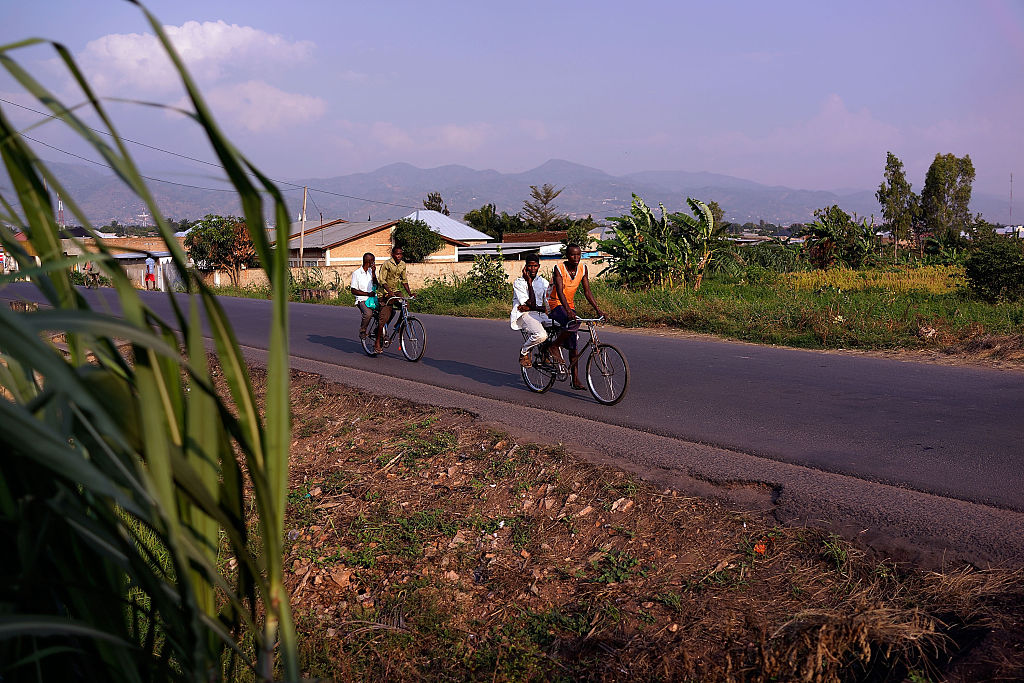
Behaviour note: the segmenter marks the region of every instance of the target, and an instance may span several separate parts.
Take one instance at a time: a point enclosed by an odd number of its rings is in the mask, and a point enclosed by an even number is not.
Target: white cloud
[[[286,92],[260,81],[248,81],[243,83],[213,87],[207,91],[206,98],[215,115],[231,122],[251,132],[260,132],[313,121],[323,116],[327,109],[326,102],[322,98]]]
[[[280,35],[270,34],[256,28],[218,21],[204,22],[189,21],[180,26],[165,26],[168,37],[195,78],[204,84],[216,83],[236,74],[254,74],[301,62],[310,58],[314,45],[307,41],[289,41]],[[89,42],[78,57],[84,71],[97,90],[104,95],[134,96],[165,93],[177,87],[178,77],[154,34],[110,34]]]

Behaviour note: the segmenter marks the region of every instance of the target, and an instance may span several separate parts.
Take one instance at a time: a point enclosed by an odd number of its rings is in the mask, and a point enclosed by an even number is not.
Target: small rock
[[[310,493],[309,491],[311,497],[315,497],[321,495],[322,491],[321,487],[317,486],[310,490]]]
[[[571,503],[577,500],[579,496],[576,494],[570,494],[566,500],[566,504]]]
[[[506,447],[508,444],[506,440],[502,440],[498,442],[492,447],[492,450],[500,450]]]
[[[673,633],[677,632],[679,628],[678,624],[674,623],[672,623],[667,627],[668,631]]]
[[[328,628],[326,632],[326,633],[328,637],[332,637],[336,635],[337,631],[336,629],[332,628]]]
[[[588,505],[579,512],[576,516],[579,517],[585,517],[593,511],[593,507]]]
[[[444,573],[444,578],[449,581],[455,582],[459,581],[459,573],[450,570]]]

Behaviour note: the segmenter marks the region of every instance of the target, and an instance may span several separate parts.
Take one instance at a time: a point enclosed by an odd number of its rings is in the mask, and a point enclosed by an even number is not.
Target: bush
[[[426,222],[419,220],[402,219],[396,226],[392,237],[395,245],[403,249],[403,257],[405,261],[414,263],[422,262],[430,255],[442,247],[444,242],[441,236],[432,230]]]
[[[1004,300],[1015,300],[1024,296],[1024,241],[997,237],[980,241],[966,259],[964,265],[969,290],[981,298],[989,301]]]
[[[466,284],[476,296],[482,299],[492,298],[507,299],[511,297],[512,288],[508,281],[508,277],[499,259],[486,256],[477,256],[474,260],[474,265],[468,274]]]

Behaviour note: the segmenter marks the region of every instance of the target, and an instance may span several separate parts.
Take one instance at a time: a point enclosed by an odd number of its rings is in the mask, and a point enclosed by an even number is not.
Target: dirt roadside
[[[356,390],[306,372],[293,376],[293,446],[287,529],[289,583],[301,636],[305,674],[337,679],[432,680],[904,680],[1021,678],[1024,674],[1024,584],[1019,570],[980,571],[952,563],[936,573],[901,564],[819,528],[785,526],[714,499],[688,496],[671,487],[654,486],[613,467],[597,465],[561,447],[530,444],[461,410],[424,405]],[[258,391],[263,372],[252,369]]]

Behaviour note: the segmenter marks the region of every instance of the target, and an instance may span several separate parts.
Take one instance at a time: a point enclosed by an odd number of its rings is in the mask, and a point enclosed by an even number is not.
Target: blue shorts
[[[558,327],[571,333],[568,338],[562,345],[573,352],[577,349],[577,333],[580,327],[580,323],[576,320],[570,322],[567,314],[563,306],[560,305],[551,310],[549,316]]]

